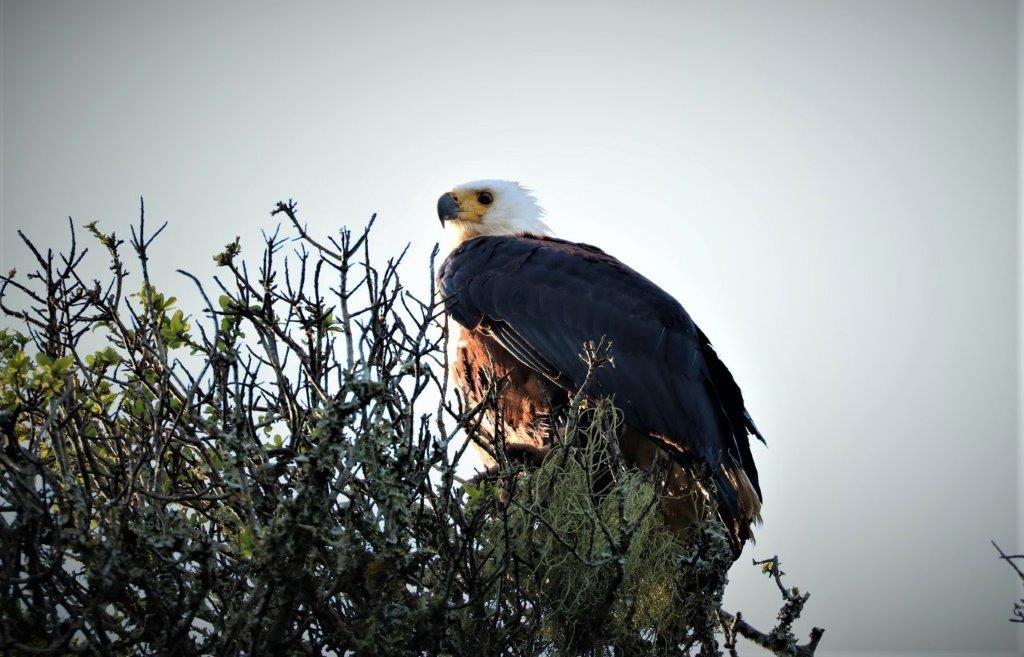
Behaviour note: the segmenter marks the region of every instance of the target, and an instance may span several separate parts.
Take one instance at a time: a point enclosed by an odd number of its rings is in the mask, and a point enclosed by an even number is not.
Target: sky
[[[1017,189],[1017,6],[1012,2],[644,3],[375,3],[2,2],[0,109],[0,267],[26,267],[18,230],[55,247],[66,242],[67,217],[126,233],[144,196],[149,219],[170,222],[153,255],[156,279],[178,286],[177,268],[209,276],[212,255],[237,235],[252,254],[276,201],[294,197],[312,232],[324,235],[379,214],[374,240],[379,253],[395,253],[410,243],[405,280],[426,285],[427,255],[442,235],[435,212],[436,198],[459,182],[484,178],[516,179],[535,191],[557,235],[602,246],[681,300],[733,371],[769,446],[755,448],[765,494],[764,528],[734,568],[727,603],[761,626],[773,620],[777,595],[748,560],[781,554],[790,582],[813,593],[800,627],[827,626],[823,652],[1011,653],[1017,637],[1005,619],[1015,593],[1009,571],[993,557],[990,538],[1012,549],[1018,540]]]

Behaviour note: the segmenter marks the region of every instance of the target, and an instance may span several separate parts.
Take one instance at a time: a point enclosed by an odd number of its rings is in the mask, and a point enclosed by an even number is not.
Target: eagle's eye
[[[490,205],[493,201],[493,194],[488,191],[483,191],[478,193],[477,200],[480,204],[485,206]]]

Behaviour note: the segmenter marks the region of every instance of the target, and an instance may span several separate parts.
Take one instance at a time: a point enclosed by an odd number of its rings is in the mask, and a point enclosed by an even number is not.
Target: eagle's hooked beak
[[[449,192],[444,194],[439,198],[437,206],[438,214],[442,226],[444,226],[446,221],[457,219],[460,209],[453,193]]]

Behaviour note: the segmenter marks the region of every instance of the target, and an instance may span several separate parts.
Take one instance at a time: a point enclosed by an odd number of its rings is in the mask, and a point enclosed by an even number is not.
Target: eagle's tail
[[[718,514],[728,530],[734,560],[738,558],[745,542],[749,540],[753,542],[752,525],[761,524],[761,498],[755,486],[750,480],[742,466],[734,462],[730,464],[722,464],[713,478],[717,491]]]

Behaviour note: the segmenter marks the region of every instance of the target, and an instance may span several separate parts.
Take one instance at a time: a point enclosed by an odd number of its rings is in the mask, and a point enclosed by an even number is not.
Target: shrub
[[[182,271],[206,302],[200,313],[185,308],[149,279],[149,247],[163,228],[150,232],[142,215],[127,244],[94,223],[86,227],[108,257],[111,275],[103,282],[81,278],[82,250],[73,224],[69,252],[44,251],[23,236],[37,263],[36,272],[3,276],[0,303],[8,328],[0,332],[0,490],[2,546],[0,649],[21,654],[563,655],[567,654],[719,654],[719,642],[734,655],[737,632],[781,654],[813,654],[821,630],[800,647],[789,629],[807,597],[782,585],[776,559],[764,563],[785,597],[778,627],[764,634],[720,608],[730,561],[727,541],[713,514],[684,538],[665,530],[658,508],[658,483],[623,464],[615,439],[616,412],[607,402],[578,396],[568,415],[564,440],[537,466],[512,463],[497,444],[497,467],[468,481],[459,476],[458,464],[478,432],[482,411],[447,390],[444,329],[435,304],[406,293],[398,278],[399,257],[375,262],[369,247],[369,229],[320,241],[304,232],[292,202],[278,204],[273,214],[287,218],[288,237],[277,229],[255,263],[244,262],[238,239],[214,257],[225,274],[205,283]]]

